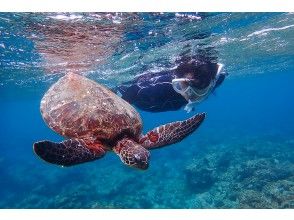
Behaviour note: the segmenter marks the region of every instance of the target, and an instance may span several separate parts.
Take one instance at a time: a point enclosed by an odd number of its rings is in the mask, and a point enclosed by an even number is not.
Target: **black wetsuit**
[[[118,86],[116,90],[121,94],[123,99],[143,110],[153,112],[170,111],[177,110],[188,103],[181,95],[174,91],[172,84],[172,79],[176,78],[174,71],[165,71],[167,72],[153,73],[149,73],[142,75],[138,77],[134,80],[125,84]]]

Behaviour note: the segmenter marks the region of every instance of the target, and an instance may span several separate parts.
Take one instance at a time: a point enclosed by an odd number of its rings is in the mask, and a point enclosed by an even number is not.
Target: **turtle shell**
[[[53,85],[49,89],[41,100],[41,113],[45,121],[53,130],[62,135],[71,138],[80,138],[90,140],[92,141],[103,140],[111,141],[126,135],[134,137],[138,137],[141,132],[142,126],[142,121],[137,111],[128,103],[105,87],[95,82],[80,75],[74,74],[68,74],[61,78]]]

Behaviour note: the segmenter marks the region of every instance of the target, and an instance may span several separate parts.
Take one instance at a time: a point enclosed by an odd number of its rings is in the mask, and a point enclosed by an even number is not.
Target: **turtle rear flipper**
[[[150,131],[145,135],[140,138],[139,143],[144,147],[148,149],[151,149],[161,147],[175,143],[180,141],[196,130],[201,124],[205,118],[205,113],[201,113],[194,116],[186,120],[182,121],[178,121],[159,126]]]
[[[51,163],[64,166],[70,166],[78,164],[95,160],[100,158],[104,156],[105,152],[101,147],[96,147],[95,149],[87,147],[86,143],[82,140],[78,139],[69,139],[59,143],[55,143],[50,141],[43,141],[34,143],[33,147],[34,151],[39,157],[48,162]]]

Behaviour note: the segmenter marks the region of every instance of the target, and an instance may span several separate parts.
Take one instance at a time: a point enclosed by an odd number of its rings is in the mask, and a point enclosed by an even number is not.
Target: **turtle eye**
[[[140,156],[138,154],[134,154],[134,157],[136,161],[137,161],[141,160]]]

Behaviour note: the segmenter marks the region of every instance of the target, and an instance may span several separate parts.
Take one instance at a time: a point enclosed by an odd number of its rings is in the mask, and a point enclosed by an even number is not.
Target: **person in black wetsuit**
[[[185,110],[189,111],[193,110],[193,104],[201,102],[208,97],[210,93],[224,81],[226,74],[222,70],[223,64],[215,63],[203,56],[196,56],[192,57],[183,57],[176,68],[172,70],[155,73],[147,73],[139,76],[131,81],[121,85],[116,88],[116,93],[120,95],[125,100],[143,110],[153,112],[174,111],[186,106]]]

